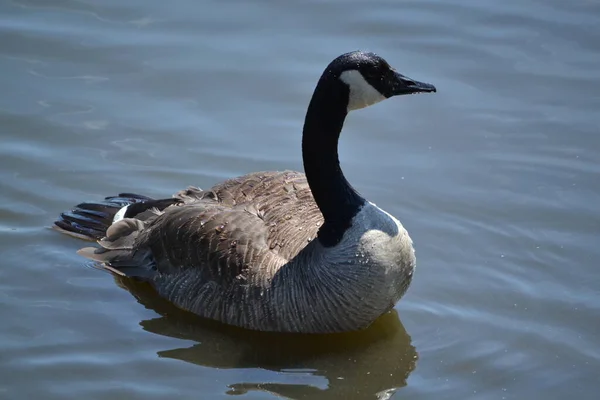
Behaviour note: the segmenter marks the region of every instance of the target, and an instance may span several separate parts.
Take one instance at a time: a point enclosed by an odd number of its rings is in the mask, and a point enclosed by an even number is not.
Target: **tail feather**
[[[62,213],[54,223],[53,228],[61,232],[77,238],[88,240],[98,240],[104,237],[109,226],[113,223],[115,216],[123,207],[139,203],[151,203],[155,201],[152,198],[145,196],[129,193],[122,193],[116,196],[106,197],[103,201],[82,203],[75,206],[73,210]]]
[[[64,222],[86,227],[96,230],[100,230],[105,229],[105,224],[103,223],[106,217],[101,215],[96,215],[90,214],[86,212],[78,212],[66,212],[61,214],[61,218]]]
[[[154,200],[153,198],[146,196],[133,193],[121,193],[116,196],[110,196],[105,198],[105,200],[121,200],[126,202],[130,202],[133,200],[138,200],[133,202],[139,202],[150,201]]]
[[[156,272],[152,255],[148,249],[140,248],[134,248],[136,237],[144,230],[145,225],[161,214],[162,210],[183,200],[175,198],[155,200],[149,197],[130,193],[122,193],[116,196],[107,197],[102,201],[78,204],[73,210],[62,213],[54,223],[53,228],[61,232],[77,238],[96,241],[101,247],[88,247],[78,250],[79,254],[98,263],[97,267],[118,275],[138,278],[144,280],[149,280]]]

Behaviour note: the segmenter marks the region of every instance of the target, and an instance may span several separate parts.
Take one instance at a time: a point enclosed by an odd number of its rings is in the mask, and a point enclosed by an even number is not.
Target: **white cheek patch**
[[[347,110],[350,111],[366,107],[374,104],[386,99],[379,91],[369,84],[358,70],[346,70],[340,75],[340,79],[348,85],[350,89],[349,101]]]

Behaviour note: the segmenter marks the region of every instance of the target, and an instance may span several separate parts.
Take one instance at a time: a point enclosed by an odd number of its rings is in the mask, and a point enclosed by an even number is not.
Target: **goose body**
[[[396,95],[435,91],[434,86],[412,80],[394,71],[384,59],[372,53],[353,52],[344,54],[331,62],[320,79],[308,108],[303,134],[302,148],[305,174],[293,171],[253,173],[225,181],[207,190],[191,187],[168,198],[159,200],[128,193],[106,198],[103,202],[78,204],[72,211],[63,213],[53,226],[60,231],[80,238],[97,240],[100,246],[80,249],[80,254],[99,263],[101,267],[112,273],[148,281],[160,295],[182,308],[204,317],[245,328],[264,331],[319,333],[347,331],[364,328],[393,307],[406,291],[412,279],[415,263],[412,241],[401,223],[388,213],[366,200],[349,185],[340,169],[337,151],[339,135],[347,113]]]

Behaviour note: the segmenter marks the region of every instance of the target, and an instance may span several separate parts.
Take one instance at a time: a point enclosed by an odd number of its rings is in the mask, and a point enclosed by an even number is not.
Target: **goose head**
[[[435,86],[409,78],[396,71],[385,59],[371,52],[354,51],[342,55],[333,60],[325,70],[324,78],[332,78],[337,79],[343,83],[347,92],[348,100],[347,111],[357,110],[374,104],[393,96],[420,93],[436,92]]]

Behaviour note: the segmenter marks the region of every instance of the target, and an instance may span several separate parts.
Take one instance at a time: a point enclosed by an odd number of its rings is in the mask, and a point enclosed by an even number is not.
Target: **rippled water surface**
[[[0,7],[0,399],[217,399],[237,395],[252,399],[597,399],[600,383],[600,214],[600,4],[589,0],[263,1],[3,0]],[[231,176],[264,169],[301,169],[300,134],[306,106],[318,77],[331,58],[357,48],[375,51],[408,76],[436,84],[439,93],[392,100],[349,115],[339,151],[348,180],[371,200],[401,219],[417,245],[418,269],[409,292],[393,311],[364,332],[328,337],[301,337],[257,334],[202,321],[161,302],[147,286],[113,278],[89,267],[74,252],[82,243],[47,229],[57,214],[77,203],[127,191],[165,197],[190,184],[206,187]]]

